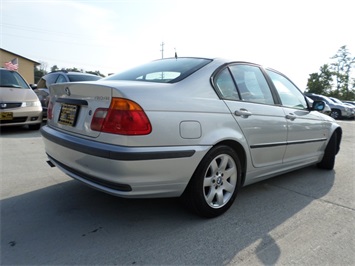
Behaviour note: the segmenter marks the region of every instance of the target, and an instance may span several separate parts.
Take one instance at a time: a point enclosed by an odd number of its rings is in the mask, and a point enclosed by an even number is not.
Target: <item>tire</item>
[[[336,109],[332,110],[331,111],[330,116],[335,119],[341,119],[341,111]]]
[[[326,148],[324,154],[322,161],[317,164],[318,167],[322,169],[330,170],[334,169],[335,162],[335,158],[337,151],[337,134],[338,133],[334,132],[328,143]]]
[[[34,124],[28,125],[29,129],[32,130],[39,130],[41,126],[40,122],[39,124]]]
[[[241,182],[241,165],[238,156],[234,150],[227,146],[221,145],[213,148],[209,151],[200,163],[191,179],[189,184],[183,195],[183,199],[189,208],[200,216],[208,218],[216,217],[222,214],[228,210],[236,198]]]

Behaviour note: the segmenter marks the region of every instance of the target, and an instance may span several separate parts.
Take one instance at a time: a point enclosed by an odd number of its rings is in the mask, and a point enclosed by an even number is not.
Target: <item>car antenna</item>
[[[175,52],[175,58],[177,61],[178,56],[177,55],[176,48],[174,48]]]

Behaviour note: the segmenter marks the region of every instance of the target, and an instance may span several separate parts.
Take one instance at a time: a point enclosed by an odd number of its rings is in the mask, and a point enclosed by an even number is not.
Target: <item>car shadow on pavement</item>
[[[202,219],[186,210],[178,199],[122,199],[92,189],[74,180],[66,181],[26,193],[1,200],[1,265],[133,265],[221,265],[242,263],[251,250],[256,253],[261,264],[270,265],[277,263],[281,251],[271,233],[274,229],[279,227],[290,218],[296,215],[313,202],[321,200],[333,187],[335,171],[320,171],[315,167],[309,167],[243,188],[236,201],[229,211],[222,216],[212,219]]]
[[[32,130],[27,127],[29,126],[9,126],[7,127],[0,127],[0,134],[1,138],[19,138],[17,139],[36,137],[41,137],[40,130]],[[45,125],[46,123],[47,122],[42,122],[41,126]]]

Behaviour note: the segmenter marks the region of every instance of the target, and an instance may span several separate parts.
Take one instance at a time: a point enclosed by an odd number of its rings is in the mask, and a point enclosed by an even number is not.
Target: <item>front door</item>
[[[317,161],[321,152],[321,148],[325,143],[327,138],[326,131],[319,113],[316,111],[310,111],[307,105],[304,95],[298,90],[296,86],[283,76],[273,71],[267,70],[267,72],[273,83],[280,97],[287,122],[288,134],[286,152],[283,161],[284,163],[293,162],[302,162],[306,161],[310,162]]]

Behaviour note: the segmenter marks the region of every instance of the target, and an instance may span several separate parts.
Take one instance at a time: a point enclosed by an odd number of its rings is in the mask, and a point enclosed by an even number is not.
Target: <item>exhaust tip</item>
[[[46,161],[49,166],[53,168],[54,167],[56,166],[49,160],[47,161]]]

